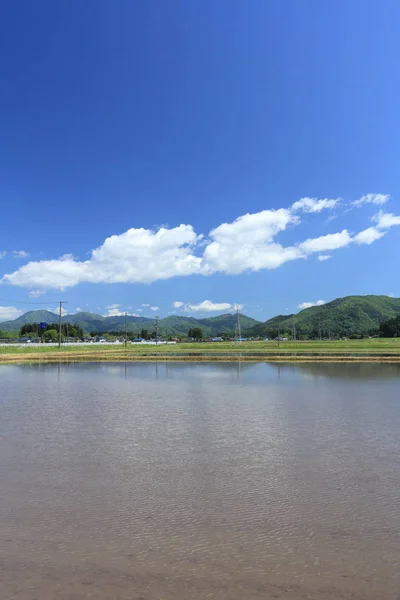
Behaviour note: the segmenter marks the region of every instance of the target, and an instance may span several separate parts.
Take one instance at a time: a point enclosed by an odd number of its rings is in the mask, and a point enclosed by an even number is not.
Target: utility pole
[[[280,346],[280,322],[278,325],[278,349]]]
[[[293,317],[292,322],[292,337],[293,341],[296,341],[296,327],[295,322]]]
[[[239,309],[237,306],[237,324],[238,340],[240,343],[241,339],[241,325],[240,320]]]
[[[125,312],[125,349],[127,346],[127,312]]]
[[[320,319],[318,323],[319,325],[319,340],[321,343],[321,324]]]
[[[62,315],[62,305],[66,303],[64,301],[60,301],[59,304],[59,340],[58,347],[61,348],[61,343],[62,333],[61,329]]]
[[[159,324],[159,316],[157,316],[156,319],[156,345],[158,344],[158,340],[159,334],[158,336]]]

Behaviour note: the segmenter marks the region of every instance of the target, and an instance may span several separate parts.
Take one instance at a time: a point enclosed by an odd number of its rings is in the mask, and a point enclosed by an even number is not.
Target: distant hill
[[[339,298],[320,306],[311,307],[293,315],[280,315],[269,320],[262,324],[258,324],[251,328],[247,333],[254,336],[265,336],[272,337],[277,335],[278,327],[281,334],[291,334],[294,325],[298,337],[318,337],[320,330],[323,337],[329,336],[329,332],[336,336],[348,336],[352,334],[365,335],[373,335],[378,333],[380,322],[396,316],[400,314],[400,298],[394,298],[386,296],[370,296],[351,296]]]
[[[33,310],[35,311],[30,311],[22,315],[16,319],[11,321],[0,322],[0,329],[3,331],[14,331],[19,330],[22,325],[29,323],[37,323],[44,322],[49,323],[58,322],[59,316],[52,312],[45,310]]]
[[[250,336],[275,337],[279,333],[290,336],[294,325],[298,338],[318,337],[320,330],[323,337],[327,337],[330,333],[335,336],[348,336],[352,334],[367,335],[374,335],[378,333],[380,322],[400,315],[400,299],[386,296],[350,296],[336,299],[321,306],[311,307],[293,315],[278,315],[262,323],[245,315],[240,315],[241,329],[243,335]],[[224,314],[214,317],[202,318],[174,315],[159,320],[159,334],[166,336],[185,336],[192,327],[200,327],[204,336],[216,336],[220,334],[236,331],[237,314]],[[76,314],[63,316],[63,321],[79,325],[85,333],[97,332],[102,333],[123,331],[125,326],[125,316],[104,317],[95,313],[81,312]],[[43,310],[27,312],[14,320],[0,323],[0,330],[5,332],[18,331],[23,324],[37,322],[58,323],[58,314]],[[127,328],[129,333],[138,334],[143,328],[151,332],[155,330],[156,318],[138,317],[127,315]]]
[[[186,336],[190,328],[197,327],[201,328],[204,336],[215,336],[221,333],[234,332],[236,328],[237,314],[225,314],[215,317],[199,319],[191,317],[173,315],[159,320],[158,328],[161,335],[170,336]],[[124,331],[125,325],[125,316],[118,316],[104,317],[97,314],[86,312],[81,312],[71,315],[64,315],[61,321],[71,323],[79,326],[87,333],[97,332],[102,333]],[[0,330],[5,332],[18,331],[23,324],[30,323],[58,323],[58,314],[43,310],[41,311],[30,311],[12,321],[0,322]],[[138,317],[127,315],[127,329],[129,333],[139,334],[143,328],[150,332],[155,330],[156,318]],[[244,315],[240,315],[242,331],[259,323],[258,321]]]

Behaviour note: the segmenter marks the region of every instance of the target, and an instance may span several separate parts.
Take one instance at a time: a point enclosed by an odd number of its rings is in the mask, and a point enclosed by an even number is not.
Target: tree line
[[[37,323],[29,323],[22,325],[19,332],[21,337],[37,337],[46,341],[57,341],[59,334],[59,330],[58,325],[54,323],[46,324],[42,327]],[[83,330],[79,325],[68,323],[62,323],[61,330],[62,339],[67,338],[71,338],[82,339],[83,335],[84,335]]]
[[[389,319],[385,321],[381,322],[379,332],[380,337],[400,337],[400,314],[397,317]]]

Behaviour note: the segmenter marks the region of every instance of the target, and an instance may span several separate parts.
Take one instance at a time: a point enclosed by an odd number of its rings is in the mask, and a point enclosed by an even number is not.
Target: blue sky
[[[397,274],[400,236],[398,159],[400,147],[399,70],[400,39],[398,35],[400,4],[391,0],[381,3],[365,0],[289,2],[257,0],[114,2],[105,1],[17,1],[3,3],[0,12],[1,145],[0,320],[11,318],[28,309],[52,307],[51,302],[63,299],[69,313],[79,309],[108,313],[213,315],[239,303],[247,314],[263,320],[278,313],[294,312],[304,304],[351,294],[400,294]]]

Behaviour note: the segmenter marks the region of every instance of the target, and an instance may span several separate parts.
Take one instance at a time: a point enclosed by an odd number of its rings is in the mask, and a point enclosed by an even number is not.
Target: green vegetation
[[[58,339],[58,326],[56,327],[54,323],[49,323],[43,328],[41,328],[39,323],[27,323],[20,328],[20,338],[25,336],[43,339],[46,341],[52,341],[52,335],[47,335],[48,332],[56,329],[57,337],[56,342]],[[82,339],[83,335],[83,331],[80,326],[69,323],[62,323],[61,328],[62,338],[66,337],[69,338]]]
[[[400,337],[400,315],[396,317],[388,320],[381,323],[380,328],[379,335],[382,337]]]
[[[189,329],[201,327],[204,337],[217,336],[223,334],[228,335],[234,335],[237,319],[236,314],[225,314],[216,317],[200,319],[190,317],[173,315],[159,320],[159,335],[167,339],[172,336],[177,337],[187,337]],[[104,317],[100,315],[84,312],[73,315],[67,315],[62,319],[63,323],[68,322],[81,328],[85,334],[93,333],[100,334],[110,333],[122,335],[125,331],[125,316],[109,317]],[[14,320],[1,323],[1,328],[3,332],[19,331],[22,326],[27,324],[44,322],[48,324],[58,323],[58,314],[47,311],[31,311]],[[155,329],[155,320],[147,317],[138,317],[127,315],[126,319],[128,333],[138,337],[143,329],[152,333]],[[256,325],[258,321],[241,314],[241,324],[243,330]]]
[[[203,338],[203,334],[201,329],[199,328],[190,328],[188,332],[188,338],[190,338],[196,340],[200,340]]]
[[[349,356],[375,354],[384,354],[396,356],[400,359],[400,339],[376,339],[341,340],[335,341],[291,341],[280,343],[273,341],[227,342],[194,342],[190,343],[149,345],[141,344],[128,344],[126,350],[124,344],[114,345],[106,344],[74,346],[66,344],[59,347],[49,347],[44,344],[39,346],[23,345],[25,346],[11,345],[0,347],[0,361],[10,355],[29,355],[33,357],[36,355],[54,357],[62,355],[74,357],[81,354],[90,355],[95,361],[97,356],[109,357],[109,361],[118,356],[125,356],[128,360],[146,356],[152,358],[159,356],[171,355],[182,352],[184,356],[195,358],[202,355],[213,355],[217,356],[232,355],[251,355],[255,357],[282,356],[294,354],[298,357],[314,354],[329,358],[329,354]]]
[[[263,324],[258,324],[247,331],[247,335],[275,337],[279,334],[284,337],[292,337],[294,327],[297,339],[314,339],[334,337],[365,336],[378,336],[381,322],[395,317],[400,314],[400,299],[383,296],[350,296],[343,298],[339,298],[321,306],[317,306],[306,309],[294,315],[280,315],[269,320]]]
[[[354,338],[373,337],[379,335],[389,337],[399,335],[400,299],[383,296],[351,296],[337,299],[324,305],[312,307],[293,315],[278,315],[263,323],[244,315],[240,315],[241,329],[243,337],[274,339],[279,336],[290,339],[295,336],[297,340]],[[166,339],[187,337],[196,339],[218,337],[228,340],[235,336],[237,325],[237,314],[224,314],[219,316],[199,319],[187,316],[171,315],[158,321],[158,333],[160,337]],[[114,339],[125,335],[125,316],[106,317],[96,314],[82,312],[63,317],[63,335],[70,337],[80,337],[84,334],[101,335]],[[47,311],[31,311],[14,320],[1,323],[0,338],[10,337],[15,338],[31,332],[35,334],[35,323],[46,322],[49,329],[57,329],[58,314]],[[155,338],[156,319],[126,315],[127,334],[131,337]],[[33,327],[30,331],[26,326]]]

